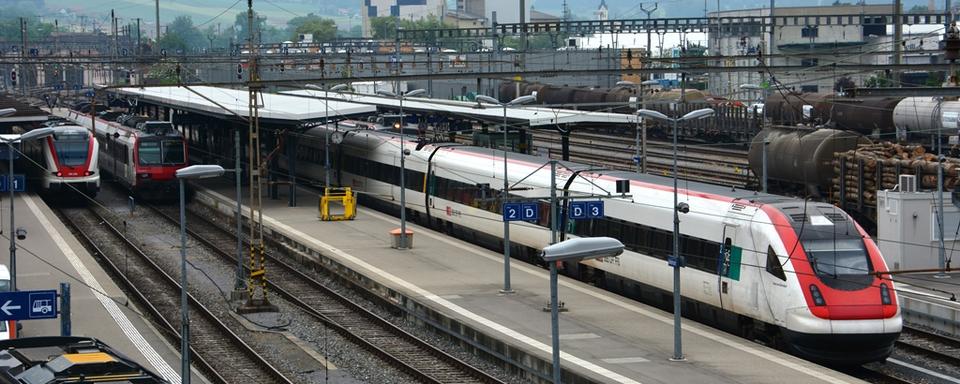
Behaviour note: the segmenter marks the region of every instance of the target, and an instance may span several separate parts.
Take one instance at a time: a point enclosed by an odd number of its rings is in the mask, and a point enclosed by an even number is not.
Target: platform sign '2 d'
[[[535,203],[507,203],[503,205],[503,217],[504,221],[535,221],[539,220],[539,205]]]

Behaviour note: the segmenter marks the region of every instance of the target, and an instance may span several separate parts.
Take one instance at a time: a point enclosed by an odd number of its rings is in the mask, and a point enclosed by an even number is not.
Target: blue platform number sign
[[[591,219],[598,219],[604,217],[604,205],[603,201],[588,201],[586,203],[587,217]]]
[[[503,217],[504,221],[534,221],[539,220],[539,206],[535,203],[507,203],[503,205]]]
[[[81,89],[81,85],[79,83],[75,83],[73,86],[73,89],[77,91],[79,91]]]
[[[570,202],[569,214],[569,218],[574,220],[595,219],[604,218],[604,206],[603,201],[582,201],[576,202]]]
[[[522,206],[521,216],[523,221],[539,221],[539,205],[535,203],[523,203]]]
[[[58,308],[57,291],[53,290],[44,290],[42,291],[27,291],[5,292],[0,293],[0,321],[15,320],[50,319],[58,317]]]
[[[15,174],[12,181],[12,187],[15,192],[21,192],[25,191],[25,187],[26,181],[24,175],[20,174],[19,175]],[[7,175],[2,175],[0,178],[0,192],[6,192],[10,191],[11,185]]]
[[[587,211],[586,207],[585,202],[571,202],[569,210],[569,218],[574,220],[587,219]]]

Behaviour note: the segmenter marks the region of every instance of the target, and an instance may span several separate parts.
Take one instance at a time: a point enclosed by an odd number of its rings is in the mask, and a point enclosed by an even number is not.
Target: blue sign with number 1
[[[15,174],[13,180],[13,190],[16,192],[21,192],[25,191],[25,176],[21,174]],[[0,192],[8,192],[11,186],[7,175],[0,175]]]

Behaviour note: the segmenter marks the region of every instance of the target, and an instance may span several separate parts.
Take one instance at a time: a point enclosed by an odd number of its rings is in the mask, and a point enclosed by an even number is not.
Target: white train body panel
[[[721,245],[722,254],[705,253],[724,266],[680,269],[683,298],[703,303],[730,313],[782,328],[800,355],[830,362],[845,362],[885,358],[902,326],[892,282],[860,277],[869,281],[861,286],[834,288],[838,283],[820,275],[818,268],[841,270],[839,265],[809,263],[805,251],[827,227],[822,219],[829,216],[830,230],[838,231],[843,228],[864,245],[862,258],[873,272],[887,270],[873,241],[843,212],[824,204],[680,181],[678,199],[690,205],[690,213],[680,215],[680,231],[684,239],[692,239],[691,244]],[[664,240],[662,231],[673,233],[673,189],[668,178],[622,172],[594,171],[583,165],[563,162],[556,175],[557,190],[563,189],[575,169],[579,175],[566,187],[572,196],[594,200],[603,195],[607,220],[624,224],[619,227],[612,225],[603,235],[620,238],[629,248],[619,257],[581,262],[589,267],[670,293],[673,288],[673,270],[662,257],[641,252],[641,246],[631,247],[630,234],[617,232],[633,228],[652,239]],[[503,152],[490,149],[456,146],[438,148],[429,144],[416,151],[417,142],[407,141],[403,145],[412,152],[404,161],[408,176],[420,180],[407,180],[406,207],[419,215],[442,220],[494,237],[503,236],[503,223],[498,206],[488,211],[484,205],[497,204],[503,184]],[[399,187],[393,184],[398,174],[400,145],[397,135],[369,130],[351,130],[336,148],[347,158],[335,159],[340,183],[399,207]],[[510,195],[542,198],[550,194],[550,168],[541,157],[509,154]],[[511,242],[539,250],[550,243],[551,235],[546,219],[550,215],[547,205],[541,204],[541,223],[513,222],[510,226]],[[440,187],[441,180],[455,180],[468,193],[471,185],[490,185],[471,189],[476,195],[469,205],[441,196],[459,193],[455,187]],[[317,180],[323,180],[323,157],[297,163],[298,174]],[[308,131],[299,151],[323,151],[324,127]],[[629,179],[631,187],[628,197],[611,196],[617,179]],[[863,346],[863,350],[841,351],[821,350],[820,345],[828,342],[841,348]],[[888,287],[886,302],[880,303],[880,281]],[[815,302],[814,288],[826,303]],[[792,219],[793,212],[800,212],[800,220]],[[428,201],[423,191],[431,191]]]

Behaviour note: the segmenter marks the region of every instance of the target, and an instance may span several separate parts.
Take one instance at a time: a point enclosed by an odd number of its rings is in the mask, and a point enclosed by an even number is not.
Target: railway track
[[[120,230],[91,207],[83,208],[60,208],[61,215],[83,243],[100,258],[110,271],[156,320],[163,329],[179,344],[180,340],[180,287],[179,282],[155,262]],[[293,383],[286,376],[259,354],[209,309],[192,296],[188,294],[190,321],[190,347],[193,364],[206,373],[209,380],[219,384],[252,383]]]
[[[877,362],[846,370],[847,373],[872,383],[913,384],[947,382],[957,382],[956,378],[960,371],[960,340],[942,336],[919,329],[910,327],[904,327],[899,338],[896,342],[893,354],[883,363]]]
[[[916,328],[905,326],[896,344],[895,348],[899,353],[910,356],[915,356],[933,369],[942,368],[953,371],[952,375],[960,374],[960,340],[943,336]]]
[[[269,289],[364,348],[424,383],[503,383],[496,378],[444,352],[394,325],[322,284],[292,265],[268,253],[272,279],[268,281]],[[228,264],[235,265],[235,254],[225,251],[235,249],[237,239],[234,235],[203,217],[188,213],[189,234]],[[155,211],[172,223],[179,225],[178,212],[174,214],[167,209],[152,207]]]
[[[678,170],[681,178],[715,184],[745,188],[756,180],[749,168],[746,151],[701,145],[681,144],[677,153]],[[599,165],[607,168],[628,171],[636,170],[633,160],[636,151],[634,138],[579,132],[570,136],[570,160]],[[672,143],[648,140],[647,147],[648,173],[671,175],[673,155]],[[561,140],[559,135],[545,132],[533,132],[534,145],[549,149],[551,157],[558,157],[561,152]]]

